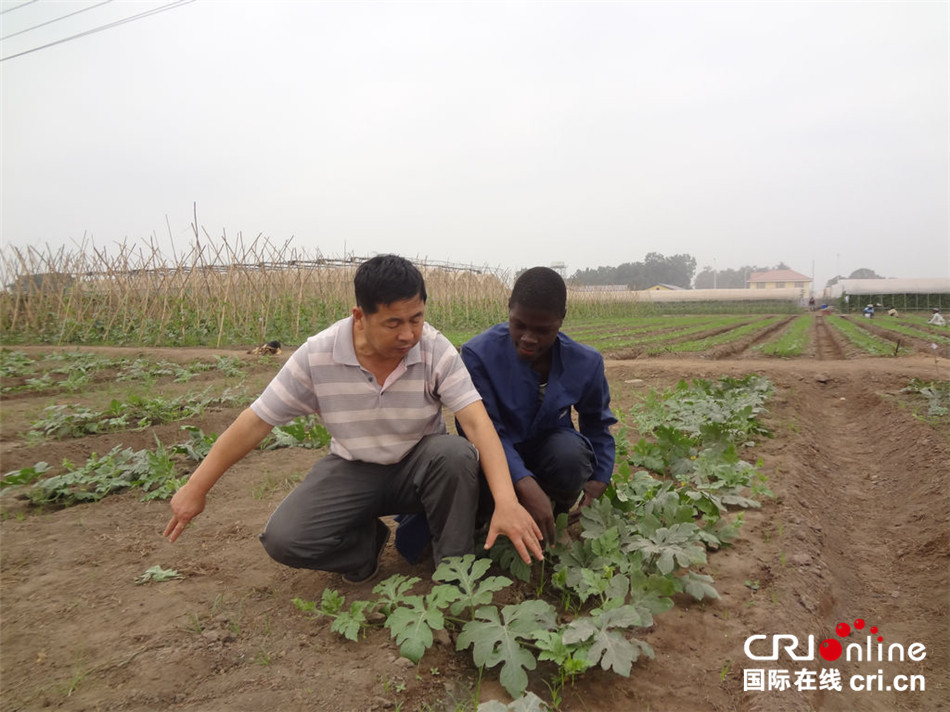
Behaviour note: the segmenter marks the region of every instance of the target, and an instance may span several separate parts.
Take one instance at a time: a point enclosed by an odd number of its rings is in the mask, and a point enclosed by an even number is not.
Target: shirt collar
[[[334,361],[341,364],[360,367],[360,363],[356,354],[353,336],[353,319],[352,315],[336,323],[337,331],[334,341],[332,356]],[[407,367],[422,362],[421,345],[421,341],[413,346],[403,360]],[[427,323],[423,327],[423,337],[429,327]]]
[[[353,319],[352,315],[336,323],[337,331],[335,336],[332,356],[334,361],[341,364],[355,366],[360,366],[359,362],[355,352],[355,347],[353,337]]]

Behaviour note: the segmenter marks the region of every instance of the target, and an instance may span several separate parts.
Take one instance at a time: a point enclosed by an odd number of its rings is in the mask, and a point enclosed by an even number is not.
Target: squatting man
[[[549,545],[555,541],[557,514],[570,512],[572,517],[578,517],[582,508],[603,495],[611,479],[615,458],[615,442],[609,427],[617,422],[610,408],[610,394],[601,354],[593,348],[575,341],[560,331],[566,312],[566,286],[560,275],[548,267],[534,267],[523,272],[516,281],[508,301],[509,318],[464,343],[460,354],[501,440],[519,502],[529,511]],[[429,538],[422,514],[403,516],[396,534],[396,548],[411,562],[420,557]],[[478,520],[487,520],[493,502],[488,487],[482,486]],[[465,424],[459,422],[459,430],[467,433]],[[572,423],[576,412],[578,429]]]
[[[461,355],[501,439],[518,498],[539,525],[549,546],[555,539],[555,516],[571,511],[572,517],[605,492],[612,476],[615,459],[615,441],[609,427],[617,422],[610,408],[610,394],[602,356],[596,349],[575,341],[560,331],[567,309],[567,287],[559,274],[548,267],[532,267],[518,276],[509,298],[509,319],[466,342]],[[572,413],[577,413],[578,429],[574,427]]]
[[[542,531],[515,492],[505,453],[494,426],[456,348],[424,320],[427,295],[423,276],[413,264],[396,255],[380,255],[361,264],[354,277],[356,304],[351,315],[308,339],[288,360],[262,394],[219,436],[211,451],[171,500],[172,517],[163,534],[173,543],[189,523],[205,509],[207,492],[230,467],[259,445],[272,428],[304,415],[317,414],[331,436],[330,451],[273,512],[260,538],[269,556],[288,566],[342,573],[346,582],[357,583],[374,578],[391,531],[379,517],[423,512],[432,532],[433,557],[438,564],[444,557],[472,554],[481,469],[494,503],[484,548],[490,548],[500,534],[508,537],[524,562],[542,558]],[[443,406],[453,412],[466,437],[448,434],[442,415]]]

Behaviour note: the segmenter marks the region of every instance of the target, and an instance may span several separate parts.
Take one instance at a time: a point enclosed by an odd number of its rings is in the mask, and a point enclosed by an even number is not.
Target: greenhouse
[[[844,279],[826,290],[825,300],[834,301],[840,310],[844,312],[860,311],[867,304],[904,311],[925,311],[935,308],[950,312],[950,278],[893,278],[891,279]]]

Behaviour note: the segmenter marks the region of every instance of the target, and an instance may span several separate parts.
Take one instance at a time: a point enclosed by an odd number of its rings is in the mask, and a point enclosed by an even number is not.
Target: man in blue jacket
[[[524,272],[516,281],[509,299],[509,319],[464,343],[461,355],[502,442],[518,499],[538,524],[548,545],[555,540],[555,516],[570,509],[580,500],[578,510],[603,494],[611,478],[615,456],[615,443],[609,427],[617,422],[610,409],[610,397],[602,356],[594,348],[578,343],[559,331],[566,313],[566,285],[556,271],[545,267],[535,267]],[[576,411],[579,431],[574,428],[571,411]]]

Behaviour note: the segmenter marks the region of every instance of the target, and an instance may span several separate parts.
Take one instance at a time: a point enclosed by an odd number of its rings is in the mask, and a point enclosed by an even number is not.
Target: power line
[[[39,1],[37,0],[28,0],[28,1],[17,6],[0,11],[0,16],[7,13],[21,8],[32,4]]]
[[[80,9],[66,15],[55,18],[26,29],[10,34],[0,38],[0,41],[2,41],[56,22],[96,8],[109,3],[114,0],[105,0],[97,4]]]
[[[196,0],[175,0],[175,1],[163,6],[150,10],[98,27],[28,50],[11,55],[6,57],[0,58],[0,62],[22,56],[79,38],[93,34],[125,24],[131,22],[194,2]]]

